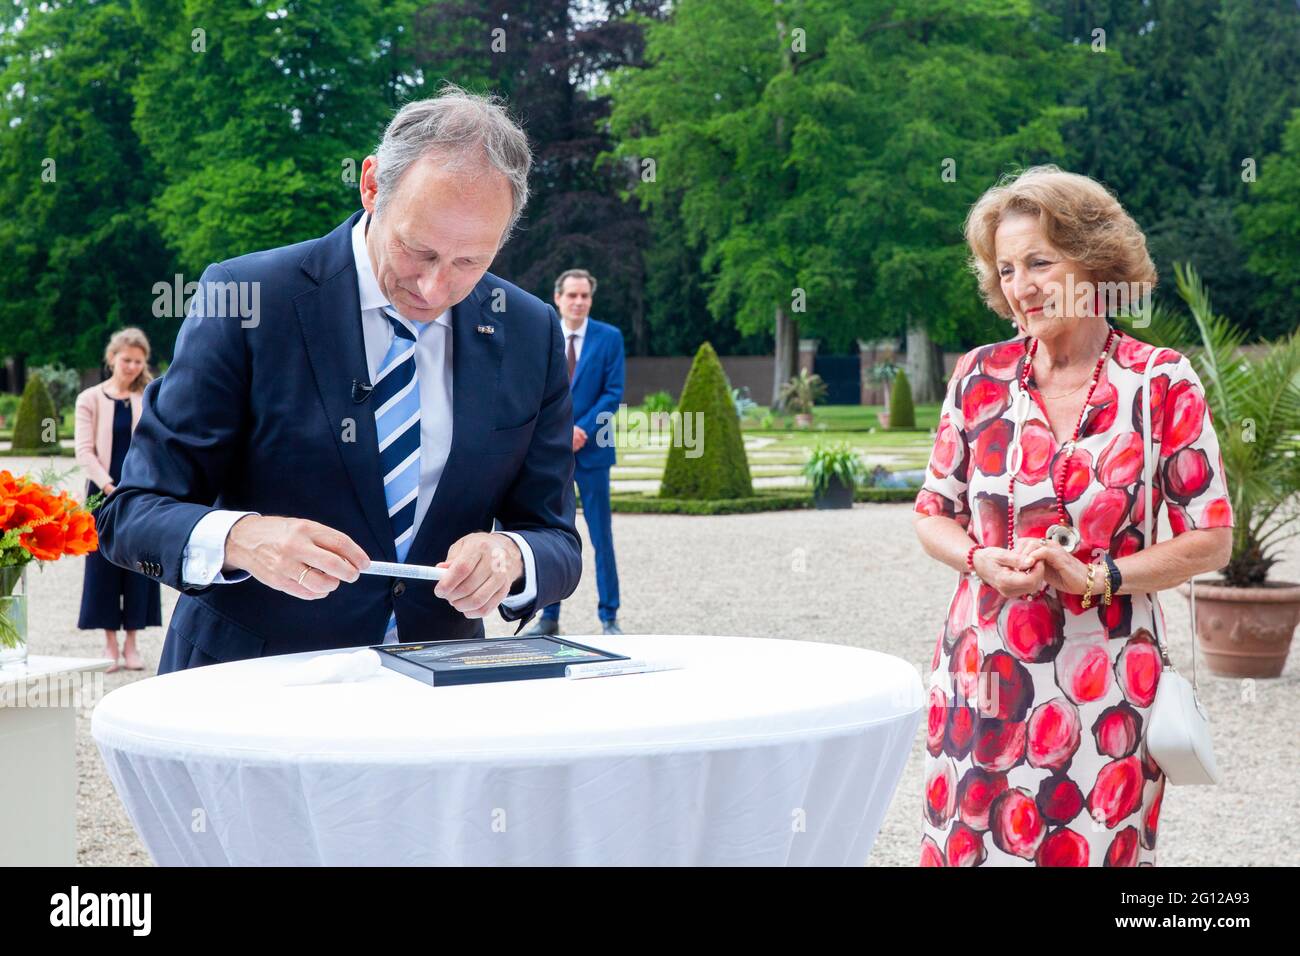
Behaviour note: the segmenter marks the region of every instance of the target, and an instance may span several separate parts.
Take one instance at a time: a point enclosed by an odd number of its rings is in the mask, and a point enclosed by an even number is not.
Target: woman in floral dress
[[[924,781],[921,865],[1153,866],[1165,776],[1145,751],[1145,729],[1163,667],[1148,595],[1225,565],[1230,554],[1232,517],[1219,448],[1200,381],[1185,356],[1146,345],[1115,328],[1102,290],[1148,293],[1156,278],[1144,237],[1113,196],[1093,180],[1048,166],[1031,169],[987,192],[970,212],[965,233],[988,306],[1016,324],[1019,336],[963,355],[949,384],[925,483],[916,500],[916,529],[926,553],[961,573],[932,655]],[[1143,372],[1153,364],[1151,387],[1155,513],[1164,505],[1173,534],[1167,542],[1143,542]]]

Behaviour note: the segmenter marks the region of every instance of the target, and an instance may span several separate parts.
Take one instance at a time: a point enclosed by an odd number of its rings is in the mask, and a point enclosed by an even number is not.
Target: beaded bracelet
[[[966,555],[966,564],[969,571],[974,572],[973,557],[976,551],[984,547],[982,544],[974,544],[968,551]]]

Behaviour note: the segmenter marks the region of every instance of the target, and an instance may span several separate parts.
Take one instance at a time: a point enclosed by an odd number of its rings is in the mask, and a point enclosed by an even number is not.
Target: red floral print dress
[[[961,574],[934,650],[929,684],[921,865],[1154,866],[1157,828],[1166,777],[1146,752],[1144,730],[1163,666],[1152,627],[1153,604],[1143,595],[1116,595],[1109,606],[1081,607],[1081,597],[1046,587],[1036,595],[1008,600],[973,574]],[[1106,550],[1116,559],[1142,549],[1143,457],[1142,376],[1148,362],[1155,362],[1151,386],[1154,453],[1159,455],[1152,500],[1157,514],[1163,501],[1174,535],[1193,529],[1232,526],[1232,517],[1218,444],[1201,383],[1184,355],[1119,335],[1093,393],[1063,485],[1069,522],[1081,533],[1075,556],[1089,562]],[[1008,466],[1014,422],[1012,410],[1029,342],[1025,337],[976,349],[962,357],[950,381],[924,485],[916,498],[915,511],[954,518],[982,545],[1006,547]],[[1037,389],[1031,380],[1032,405],[1022,434],[1023,458],[1015,487],[1016,537],[1041,537],[1058,518],[1053,478],[1063,461]]]

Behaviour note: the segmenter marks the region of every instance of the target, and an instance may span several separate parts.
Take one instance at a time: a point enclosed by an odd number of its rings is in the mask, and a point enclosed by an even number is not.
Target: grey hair
[[[380,216],[401,177],[415,161],[433,154],[445,159],[449,168],[460,169],[484,162],[507,177],[512,193],[512,213],[501,241],[509,237],[525,207],[529,196],[528,178],[532,162],[532,153],[525,133],[509,115],[500,97],[472,93],[446,82],[435,97],[412,101],[401,108],[389,123],[376,150],[376,216]]]
[[[590,285],[590,292],[594,296],[597,286],[597,282],[594,276],[587,270],[578,268],[563,271],[556,280],[554,290],[554,295],[558,296],[562,294],[565,280],[569,278],[579,278],[586,279]]]

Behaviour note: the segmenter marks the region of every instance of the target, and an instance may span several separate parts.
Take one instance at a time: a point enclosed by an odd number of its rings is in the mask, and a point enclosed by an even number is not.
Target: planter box
[[[847,509],[852,507],[854,498],[854,488],[833,477],[821,493],[814,495],[814,506],[817,510],[840,509]]]

